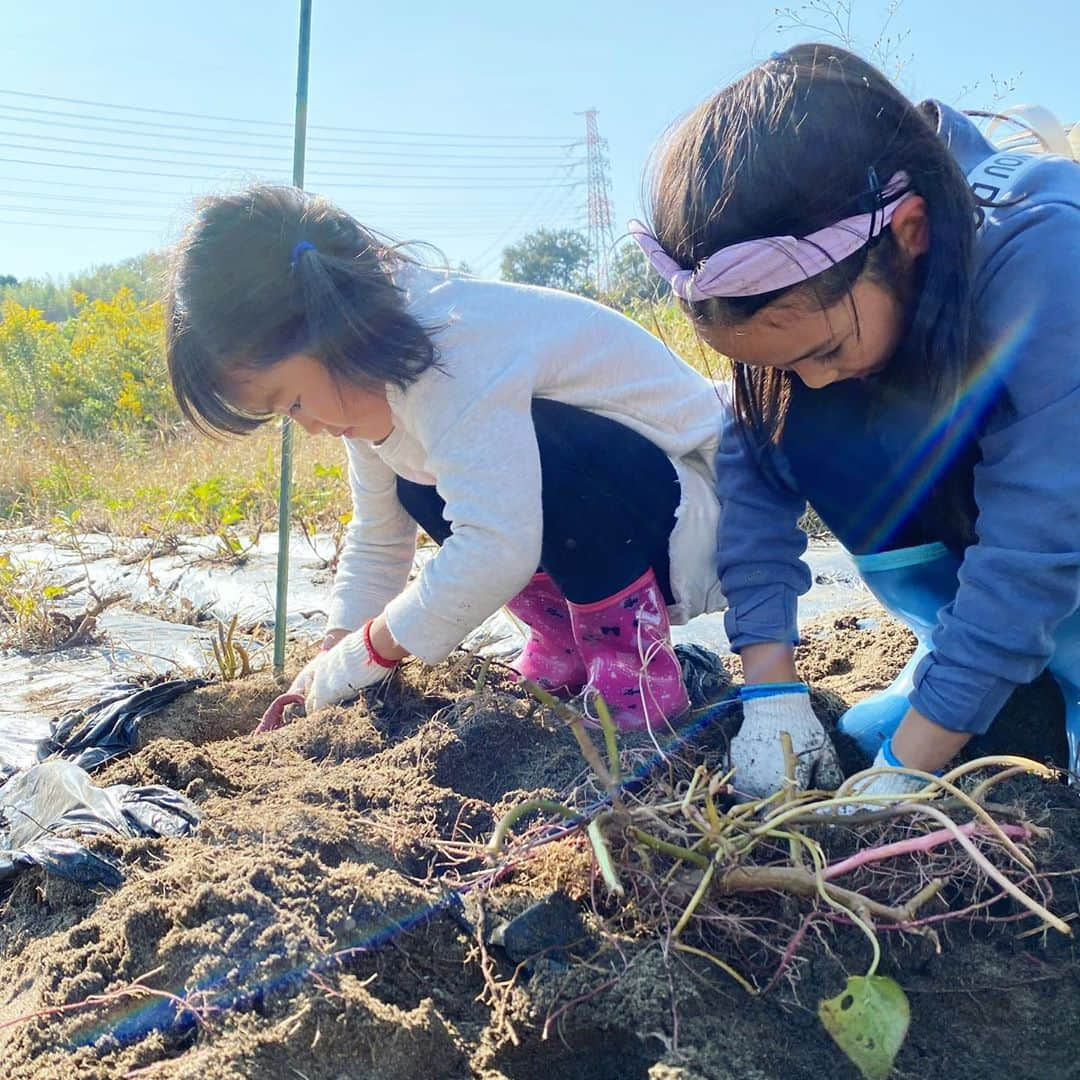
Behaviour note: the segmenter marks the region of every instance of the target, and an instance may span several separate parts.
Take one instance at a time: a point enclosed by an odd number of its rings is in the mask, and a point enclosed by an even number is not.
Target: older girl
[[[938,771],[969,739],[989,726],[1013,689],[1049,668],[1062,687],[1074,770],[1080,721],[1080,168],[1064,158],[996,153],[968,118],[939,102],[910,103],[870,64],[835,46],[808,44],[778,54],[692,111],[663,145],[652,186],[652,227],[636,226],[639,240],[707,344],[733,360],[737,421],[724,436],[717,469],[723,511],[718,544],[729,633],[746,669],[745,722],[731,749],[744,786],[773,789],[784,775],[777,733],[789,729],[809,760],[820,752],[820,727],[792,664],[796,597],[809,586],[796,520],[807,499],[854,556],[868,587],[921,639],[919,649],[892,689],[853,708],[840,722],[883,765]],[[873,781],[873,792],[906,791],[921,783],[909,774],[889,773]]]

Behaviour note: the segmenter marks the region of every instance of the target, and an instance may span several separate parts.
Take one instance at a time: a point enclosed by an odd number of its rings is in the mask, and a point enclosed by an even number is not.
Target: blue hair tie
[[[316,250],[315,246],[312,242],[305,240],[301,240],[293,248],[290,261],[290,270],[295,270],[299,259],[305,250]]]
[[[869,166],[867,174],[868,184],[872,198],[879,204],[882,199],[882,193],[880,184],[876,170],[873,166]]]

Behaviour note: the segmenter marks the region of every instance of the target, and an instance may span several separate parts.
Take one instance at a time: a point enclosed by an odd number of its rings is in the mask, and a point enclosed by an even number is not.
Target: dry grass
[[[225,552],[242,552],[246,538],[275,526],[278,500],[280,436],[277,424],[267,425],[250,436],[221,442],[198,436],[189,428],[148,435],[86,437],[21,426],[10,419],[0,426],[0,525],[51,527],[58,515],[77,520],[80,531],[104,531],[115,536],[158,536],[164,544],[179,535],[204,532],[219,535]],[[351,508],[342,449],[330,439],[309,437],[297,427],[294,442],[294,520],[301,531],[322,530],[339,534]],[[720,381],[728,376],[728,361],[702,346],[688,320],[673,304],[641,304],[627,313],[704,374]]]
[[[119,594],[102,595],[87,587],[77,574],[63,585],[50,581],[48,574],[39,568],[24,568],[4,553],[0,553],[0,649],[12,648],[34,653],[63,649],[95,643],[100,637],[98,618],[110,606],[121,598]],[[76,593],[86,593],[81,611],[63,602]]]
[[[665,342],[669,348],[706,377],[718,381],[725,381],[730,376],[730,361],[704,345],[697,336],[689,319],[673,304],[641,302],[628,309],[626,314]]]
[[[80,528],[128,536],[217,531],[219,520],[252,528],[272,522],[277,513],[280,434],[276,425],[269,425],[249,437],[217,442],[186,431],[174,437],[151,441],[98,440],[0,427],[0,524],[48,526],[58,514],[78,515]],[[343,479],[317,475],[318,468],[344,469],[343,453],[335,442],[308,437],[298,428],[294,440],[294,477],[301,510],[316,516],[321,527],[349,511],[349,493]],[[214,491],[198,493],[198,487],[212,483]]]

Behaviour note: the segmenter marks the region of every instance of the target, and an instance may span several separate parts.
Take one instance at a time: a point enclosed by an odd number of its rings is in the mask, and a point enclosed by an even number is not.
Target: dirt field
[[[769,992],[751,997],[710,961],[666,948],[665,914],[609,898],[594,874],[591,850],[577,831],[518,855],[496,874],[479,850],[502,813],[531,794],[562,796],[589,786],[575,739],[557,719],[467,657],[430,672],[408,665],[379,702],[329,711],[259,738],[246,735],[276,690],[267,676],[198,691],[145,723],[141,749],[98,773],[98,782],[165,783],[189,795],[206,813],[198,835],[188,840],[94,841],[123,865],[127,883],[115,892],[92,895],[32,871],[0,903],[0,1058],[7,1078],[177,1077],[424,1078],[738,1078],[742,1080],[858,1077],[816,1019],[817,1002],[866,969],[870,949],[860,931],[841,922],[816,924]],[[1072,939],[1053,933],[1017,936],[1034,923],[940,922],[935,934],[883,933],[883,972],[898,979],[912,1003],[911,1030],[895,1066],[898,1078],[1080,1078],[1080,965]],[[817,626],[800,651],[800,664],[827,716],[888,682],[912,647],[909,635],[893,623],[865,630],[853,614]],[[1063,783],[1010,780],[998,801],[1022,800],[1031,819],[1054,830],[1030,849],[1053,888],[1052,910],[1066,918],[1080,907],[1074,870],[1080,866],[1080,802]],[[1062,753],[1059,706],[1053,686],[1041,682],[1013,701],[989,745],[1048,759]],[[809,903],[762,894],[731,901],[731,915],[788,940]],[[540,954],[491,931],[557,890]],[[737,717],[707,726],[659,772],[720,762]],[[722,956],[761,988],[776,975],[776,955],[748,946]],[[1004,920],[1016,910],[999,903],[986,912]],[[627,760],[645,761],[647,748],[627,749]]]

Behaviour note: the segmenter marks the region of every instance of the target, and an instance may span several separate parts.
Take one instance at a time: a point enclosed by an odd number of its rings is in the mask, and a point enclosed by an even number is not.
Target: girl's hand
[[[259,734],[275,730],[287,724],[286,711],[290,706],[303,706],[312,681],[314,661],[309,661],[300,671],[293,680],[287,691],[275,698],[260,719],[253,733]],[[327,634],[320,646],[320,651],[325,652],[331,648],[349,632],[345,630],[334,630]]]
[[[886,772],[852,784],[843,794],[854,796],[893,796],[895,801],[903,801],[902,797],[923,789],[927,784],[927,780],[911,774],[895,772]],[[872,768],[901,768],[905,767],[894,751],[891,736],[884,743],[872,763]],[[841,814],[848,814],[866,811],[881,810],[891,804],[887,802],[871,802],[863,804],[855,803],[838,808]]]
[[[885,741],[874,760],[872,767],[913,768],[937,774],[971,738],[971,733],[953,731],[937,724],[912,708],[907,713],[895,733]],[[906,795],[921,790],[928,781],[910,774],[894,773],[884,773],[858,783],[846,794],[857,795]],[[868,804],[841,807],[841,813],[880,809],[886,804]]]
[[[320,645],[320,652],[328,651],[349,634],[349,630],[342,628],[332,629],[327,631]]]
[[[302,698],[306,697],[311,685],[316,657],[305,665],[294,679],[287,692],[291,695],[298,695]],[[351,632],[340,628],[328,631],[320,645],[320,655],[332,649]]]
[[[762,798],[779,789],[786,780],[785,763],[780,737],[782,730],[789,734],[796,757],[795,782],[799,790],[818,788],[832,790],[839,786],[843,778],[831,740],[812,709],[807,686],[800,682],[745,685],[742,691],[743,725],[730,744],[731,763],[736,769],[733,785],[737,791],[755,798]]]
[[[321,653],[301,673],[301,677],[310,669],[310,679],[304,691],[306,710],[309,714],[326,706],[353,698],[362,690],[377,684],[387,677],[397,665],[398,658],[389,658],[382,655],[372,643],[372,628],[374,620],[369,620],[361,629],[345,635],[330,649]]]
[[[261,717],[253,733],[258,734],[264,733],[278,729],[286,724],[286,710],[291,706],[302,706],[304,702],[303,695],[289,691],[280,695],[270,704]]]

